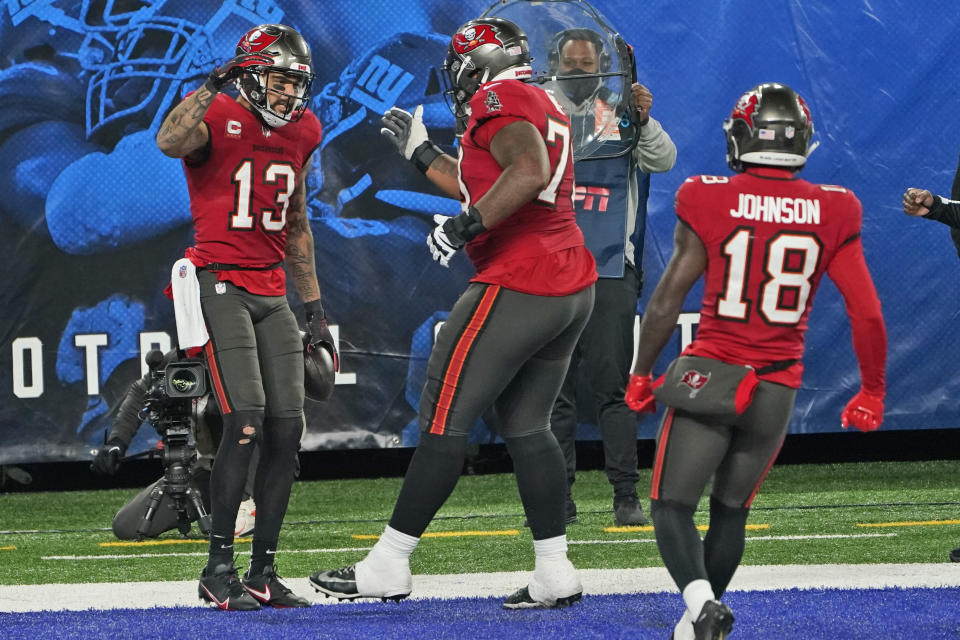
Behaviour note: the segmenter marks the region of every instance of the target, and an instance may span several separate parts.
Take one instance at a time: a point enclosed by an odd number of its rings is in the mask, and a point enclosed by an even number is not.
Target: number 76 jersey
[[[461,196],[464,209],[478,202],[499,178],[503,170],[491,151],[492,139],[505,127],[516,122],[530,122],[539,132],[546,147],[549,164],[549,180],[540,193],[499,223],[466,245],[466,250],[477,270],[477,281],[500,284],[529,293],[565,295],[589,285],[596,279],[595,265],[588,251],[574,252],[576,264],[564,273],[577,273],[563,283],[519,283],[511,274],[517,270],[507,266],[518,260],[532,260],[584,245],[583,235],[576,223],[573,205],[573,161],[569,119],[551,93],[515,79],[486,82],[470,99],[471,114],[460,144],[459,173]]]
[[[862,214],[861,204],[852,192],[842,187],[809,183],[786,170],[754,167],[732,177],[697,175],[686,180],[676,194],[676,216],[693,230],[706,247],[708,257],[699,327],[694,341],[685,352],[758,367],[778,361],[802,359],[807,321],[817,287],[839,248],[859,239]],[[763,377],[797,388],[803,368],[797,365],[781,373]]]

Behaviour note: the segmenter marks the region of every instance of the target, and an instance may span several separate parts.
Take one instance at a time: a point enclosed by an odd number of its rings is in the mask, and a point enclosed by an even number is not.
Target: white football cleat
[[[256,506],[252,498],[249,498],[241,503],[238,512],[235,525],[234,537],[242,537],[248,535],[254,531],[255,526]]]
[[[569,606],[581,599],[583,588],[575,568],[567,558],[558,560],[544,561],[537,561],[533,577],[528,585],[511,594],[503,603],[503,608],[514,609],[541,608],[561,608]]]

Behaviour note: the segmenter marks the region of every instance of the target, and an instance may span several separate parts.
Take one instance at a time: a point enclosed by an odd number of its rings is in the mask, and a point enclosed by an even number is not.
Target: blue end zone
[[[412,600],[400,603],[348,603],[304,609],[270,610],[248,613],[225,613],[203,608],[0,614],[0,625],[7,640],[32,640],[45,637],[167,639],[238,637],[250,640],[261,638],[296,638],[433,639],[518,638],[570,640],[574,638],[668,638],[683,609],[677,594],[658,593],[608,596],[587,596],[581,604],[559,611],[507,611],[500,608],[501,599]],[[724,600],[735,613],[734,637],[745,640],[752,638],[805,638],[831,640],[850,638],[922,638],[926,640],[956,638],[960,627],[960,587],[937,589],[789,590],[758,592],[730,592]]]

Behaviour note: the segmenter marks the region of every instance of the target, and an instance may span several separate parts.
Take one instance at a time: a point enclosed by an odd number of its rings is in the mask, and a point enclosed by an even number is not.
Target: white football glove
[[[445,267],[449,267],[450,259],[464,244],[457,245],[447,234],[444,229],[444,224],[452,219],[452,217],[439,214],[435,214],[433,218],[436,225],[432,232],[428,235],[426,241],[431,253],[433,259]]]
[[[423,143],[428,141],[428,135],[427,130],[422,120],[423,104],[417,106],[412,114],[395,106],[386,112],[381,120],[382,124],[381,133],[396,146],[398,150],[407,160],[411,160],[416,149]]]

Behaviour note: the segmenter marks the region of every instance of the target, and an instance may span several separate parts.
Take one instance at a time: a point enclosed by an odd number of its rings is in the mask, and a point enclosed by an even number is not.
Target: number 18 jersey
[[[676,195],[676,215],[695,232],[706,248],[708,256],[700,321],[695,340],[684,352],[759,368],[778,361],[802,359],[808,318],[817,287],[839,248],[860,237],[862,207],[853,193],[843,187],[810,183],[785,170],[770,168],[754,168],[732,177],[702,175],[688,178]],[[799,363],[783,371],[760,377],[792,387],[800,386],[803,365]]]

